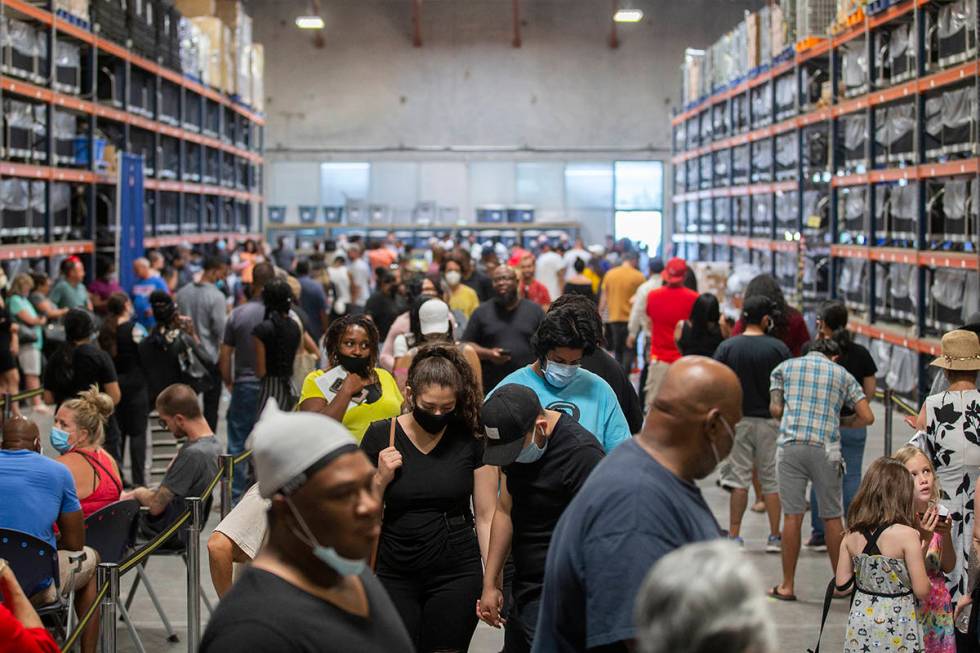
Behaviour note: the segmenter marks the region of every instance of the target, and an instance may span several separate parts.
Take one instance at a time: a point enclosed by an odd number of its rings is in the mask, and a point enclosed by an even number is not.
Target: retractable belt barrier
[[[41,396],[45,393],[43,388],[26,391],[18,394],[3,393],[0,397],[0,407],[2,407],[0,423],[10,417],[12,411],[13,405],[23,400]]]
[[[211,480],[201,497],[190,497],[185,500],[191,505],[170,526],[118,564],[103,563],[99,565],[99,587],[95,600],[66,639],[62,651],[69,651],[75,646],[97,609],[101,609],[100,636],[102,653],[115,653],[115,607],[119,599],[119,577],[138,565],[176,534],[185,525],[190,521],[187,563],[188,597],[188,653],[196,653],[200,637],[200,568],[199,543],[200,531],[206,518],[202,513],[202,507],[220,483],[221,487],[221,513],[222,519],[231,508],[231,484],[235,465],[243,463],[252,455],[250,450],[237,456],[221,455],[221,468],[216,476]],[[38,395],[39,391],[31,391],[20,395],[2,395],[4,416],[12,402]]]

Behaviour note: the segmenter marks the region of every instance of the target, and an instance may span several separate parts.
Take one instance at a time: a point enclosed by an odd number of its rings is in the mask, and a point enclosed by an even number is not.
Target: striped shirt
[[[785,361],[775,368],[770,376],[770,392],[780,390],[783,394],[784,409],[779,431],[779,447],[791,444],[802,444],[824,446],[829,442],[836,442],[840,437],[840,412],[845,405],[852,408],[865,397],[861,387],[850,373],[821,353],[811,352],[805,356]]]

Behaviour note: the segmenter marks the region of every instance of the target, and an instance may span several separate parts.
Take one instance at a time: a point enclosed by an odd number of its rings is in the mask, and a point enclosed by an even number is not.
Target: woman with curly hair
[[[370,423],[400,415],[403,398],[393,377],[388,371],[378,367],[379,345],[379,333],[372,319],[365,314],[343,316],[331,322],[324,339],[328,367],[324,370],[316,370],[307,375],[301,391],[299,410],[320,413],[343,423],[357,440],[361,440]]]
[[[428,345],[418,351],[408,372],[406,391],[409,412],[393,419],[372,423],[360,446],[378,467],[373,483],[385,506],[377,560],[377,575],[388,592],[420,653],[435,651],[466,651],[478,621],[474,609],[482,589],[482,563],[486,558],[498,484],[498,468],[484,465],[479,423],[482,401],[472,369],[454,346]],[[393,425],[394,446],[390,446]],[[476,516],[470,510],[471,499]]]
[[[800,311],[788,304],[782,291],[776,279],[768,274],[760,274],[753,278],[746,287],[743,300],[760,295],[768,298],[775,308],[772,330],[769,334],[784,342],[794,357],[800,356],[803,345],[810,341],[810,335],[803,316]],[[740,318],[732,330],[732,335],[740,335],[744,330],[744,321]]]

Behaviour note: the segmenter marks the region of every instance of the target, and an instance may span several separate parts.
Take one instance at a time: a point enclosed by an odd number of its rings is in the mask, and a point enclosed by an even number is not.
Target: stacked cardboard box
[[[760,64],[760,33],[761,29],[758,12],[745,12],[745,23],[747,42],[747,64],[749,69],[757,68]]]
[[[176,0],[176,7],[185,18],[192,18],[206,16],[214,16],[216,11],[216,5],[215,0]]]
[[[685,54],[685,58],[683,68],[683,99],[685,103],[692,103],[697,101],[701,97],[704,83],[703,78],[705,71],[705,55],[704,51],[689,50]]]
[[[202,36],[206,38],[209,45],[206,60],[202,58],[202,69],[205,73],[206,82],[229,94],[234,93],[235,83],[232,52],[232,39],[231,30],[217,17],[196,17],[189,20],[200,30]]]

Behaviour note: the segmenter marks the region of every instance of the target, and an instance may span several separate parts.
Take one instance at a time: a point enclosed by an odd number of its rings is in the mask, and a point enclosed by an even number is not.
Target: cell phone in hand
[[[511,356],[511,350],[502,348],[499,348],[499,353],[504,356]]]

